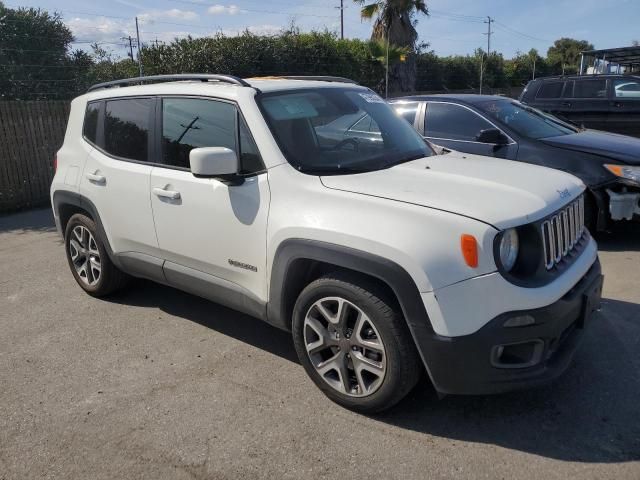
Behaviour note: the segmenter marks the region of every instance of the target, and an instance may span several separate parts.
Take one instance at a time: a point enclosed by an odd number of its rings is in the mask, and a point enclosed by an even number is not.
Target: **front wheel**
[[[406,324],[398,307],[377,285],[354,275],[335,273],[314,281],[303,290],[295,304],[293,316],[293,339],[301,363],[314,382],[330,399],[350,409],[365,413],[374,413],[390,408],[402,399],[416,384],[421,372],[420,362]]]

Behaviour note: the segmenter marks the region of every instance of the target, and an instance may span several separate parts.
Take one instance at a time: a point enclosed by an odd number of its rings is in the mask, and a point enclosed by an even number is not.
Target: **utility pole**
[[[486,34],[484,35],[487,35],[487,53],[488,57],[491,53],[491,49],[490,46],[491,36],[493,32],[491,30],[491,24],[496,21],[489,16],[487,16],[487,20],[483,22],[487,24],[488,24],[488,30]]]
[[[481,56],[480,74],[479,93],[480,95],[482,95],[483,76],[484,68],[484,53],[482,53]]]
[[[139,18],[135,17],[136,30],[137,40],[138,52],[138,56],[139,76],[142,77],[143,75],[143,68],[141,58],[141,53],[142,45],[140,41],[140,36],[139,32],[138,19]]]
[[[487,15],[487,19],[484,23],[488,24],[488,32],[483,34],[487,36],[487,53],[486,51],[487,59],[487,65],[488,63],[491,51],[490,47],[492,31],[491,30],[491,25],[495,20],[488,16]],[[482,94],[483,80],[484,69],[485,69],[484,55],[482,55],[481,60],[480,79],[479,94]]]
[[[126,37],[121,37],[121,40],[128,41],[129,45],[129,51],[128,56],[132,59],[130,60],[134,61],[133,52],[133,39],[130,35]],[[125,47],[126,49],[126,44]]]
[[[535,76],[536,62],[536,56],[534,56],[533,61],[533,66],[532,79],[535,80]]]
[[[340,26],[341,34],[341,39],[344,39],[344,8],[345,10],[344,4],[344,0],[340,0],[340,6],[335,8],[340,10],[340,22],[341,28]]]
[[[386,58],[385,79],[385,99],[388,98],[388,93],[389,71],[389,35],[390,25],[387,29],[386,42]]]

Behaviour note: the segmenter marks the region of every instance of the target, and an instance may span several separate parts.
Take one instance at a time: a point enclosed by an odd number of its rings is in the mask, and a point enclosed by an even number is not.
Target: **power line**
[[[551,43],[551,41],[530,35],[524,33],[512,28],[505,24],[496,20],[494,20],[497,25],[508,32],[509,33],[515,34],[520,36],[526,38],[541,42],[547,43]]]

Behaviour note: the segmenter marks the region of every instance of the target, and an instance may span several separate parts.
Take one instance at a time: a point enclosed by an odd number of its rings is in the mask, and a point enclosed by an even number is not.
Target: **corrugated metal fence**
[[[56,152],[62,145],[68,116],[70,103],[66,101],[0,101],[0,214],[16,210],[47,204],[49,200],[49,188],[53,175],[53,160]]]

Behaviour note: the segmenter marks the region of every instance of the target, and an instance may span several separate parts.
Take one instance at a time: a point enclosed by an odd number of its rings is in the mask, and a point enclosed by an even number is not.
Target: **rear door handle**
[[[561,106],[566,107],[571,107],[571,102],[563,102],[562,101]]]
[[[99,184],[105,184],[106,182],[106,178],[105,176],[94,173],[88,173],[87,172],[86,177],[89,181]]]
[[[159,197],[171,199],[173,200],[177,200],[181,198],[180,192],[176,191],[168,190],[163,189],[163,188],[156,187],[152,190],[155,195]]]
[[[617,108],[621,108],[625,105],[623,103],[619,102],[614,102],[614,106]]]

